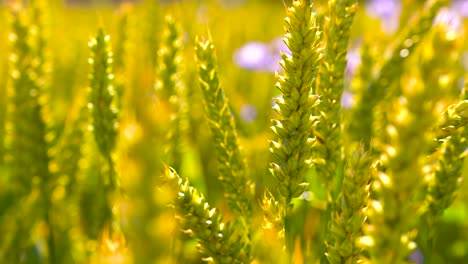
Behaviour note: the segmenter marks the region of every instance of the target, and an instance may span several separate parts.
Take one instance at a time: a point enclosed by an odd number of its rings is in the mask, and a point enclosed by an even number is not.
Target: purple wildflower
[[[262,42],[250,42],[245,45],[236,51],[234,55],[234,60],[236,64],[242,68],[250,70],[258,70],[262,71],[268,66],[270,58],[269,50],[268,49],[268,45]]]
[[[281,38],[276,38],[269,43],[259,42],[251,42],[246,44],[237,50],[234,55],[233,58],[236,64],[240,67],[249,70],[264,72],[270,72],[272,73],[276,71],[278,72],[283,71],[279,63],[281,60],[281,52],[290,54],[290,50],[288,48],[284,43]]]
[[[468,0],[453,0],[451,4],[450,9],[458,13],[462,18],[468,17]]]
[[[242,106],[240,110],[240,116],[242,120],[246,123],[252,123],[256,118],[258,114],[257,108],[255,106],[248,104],[246,104]]]
[[[355,95],[349,91],[345,91],[347,90],[343,91],[341,98],[341,104],[342,108],[347,109],[351,109],[354,104],[354,100],[353,96]]]
[[[454,33],[458,32],[463,29],[462,20],[461,14],[454,9],[445,8],[441,8],[434,20],[432,24],[441,26],[445,28],[447,32],[447,34]]]
[[[351,79],[352,79],[358,68],[361,63],[361,58],[360,49],[359,49],[355,47],[350,49],[349,49],[347,53],[347,61],[345,73],[345,83],[349,83]]]
[[[400,0],[369,0],[366,5],[366,11],[369,16],[380,20],[382,29],[384,33],[389,34],[393,34],[398,30],[399,26],[399,20],[401,12],[402,6]]]
[[[422,253],[419,249],[415,249],[410,255],[408,259],[410,261],[411,261],[416,264],[423,264],[424,262],[424,257]]]

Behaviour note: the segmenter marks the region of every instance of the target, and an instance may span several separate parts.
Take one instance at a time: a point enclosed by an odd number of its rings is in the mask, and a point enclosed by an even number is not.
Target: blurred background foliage
[[[251,175],[256,185],[256,200],[260,201],[265,187],[270,185],[268,140],[271,136],[270,127],[272,100],[279,93],[275,88],[274,68],[278,69],[275,60],[282,49],[278,39],[283,33],[284,6],[281,0],[144,1],[133,2],[92,0],[86,1],[73,0],[65,1],[49,0],[44,9],[44,28],[47,42],[46,57],[50,64],[48,83],[47,119],[50,125],[50,138],[57,141],[75,125],[82,115],[88,85],[88,41],[101,26],[111,37],[116,79],[124,88],[123,106],[119,132],[117,168],[124,194],[117,199],[121,212],[122,236],[86,237],[81,230],[89,228],[87,218],[102,216],[94,208],[99,192],[85,192],[90,180],[85,169],[79,169],[65,178],[58,177],[51,187],[54,207],[53,216],[64,236],[56,244],[56,251],[62,254],[61,263],[201,263],[194,242],[178,232],[173,211],[167,206],[171,200],[170,191],[161,187],[160,179],[163,168],[161,153],[166,140],[164,128],[168,121],[167,109],[159,106],[154,88],[158,49],[160,45],[164,17],[167,13],[173,16],[184,32],[183,80],[188,94],[189,123],[183,148],[182,164],[179,174],[190,179],[191,183],[204,193],[209,203],[222,211],[228,220],[230,216],[217,179],[216,159],[203,111],[202,97],[197,81],[194,58],[194,39],[197,34],[210,34],[216,46],[221,80],[232,107]],[[362,43],[379,61],[381,53],[424,1],[373,0],[362,2],[353,24],[348,66],[350,66],[345,90],[348,94],[352,83],[352,75],[360,61]],[[468,186],[462,183],[455,202],[445,213],[439,227],[434,255],[437,263],[468,263]],[[309,244],[299,247],[297,254],[313,258],[319,251],[319,217],[325,193],[324,183],[309,174],[310,191],[295,207],[293,228],[303,241],[310,240]],[[463,83],[462,76],[468,69],[468,48],[464,35],[468,13],[468,1],[452,1],[449,16],[443,23],[455,28],[458,35],[452,44],[457,53],[457,61],[449,71],[459,88]],[[0,263],[4,263],[6,238],[15,225],[14,212],[24,210],[24,204],[15,200],[10,192],[8,168],[3,161],[5,150],[2,143],[0,150]],[[6,93],[10,47],[7,40],[11,30],[11,17],[7,7],[8,1],[3,0],[0,11],[0,137],[5,138]],[[30,247],[21,252],[21,263],[44,263],[48,254],[42,238],[47,231],[38,219],[30,235]],[[255,263],[276,263],[275,236],[257,229],[254,241]],[[262,215],[259,204],[255,205],[256,225],[261,227]],[[86,167],[87,160],[86,151],[82,147],[79,168]],[[319,14],[327,1],[320,0],[314,4]],[[84,138],[79,138],[77,142],[63,142],[79,146],[84,144]],[[267,56],[273,57],[267,64],[256,63]],[[416,59],[404,67],[419,67]],[[25,211],[23,218],[34,218],[34,214]],[[464,179],[468,176],[468,165],[465,159]],[[65,163],[78,162],[71,157]]]

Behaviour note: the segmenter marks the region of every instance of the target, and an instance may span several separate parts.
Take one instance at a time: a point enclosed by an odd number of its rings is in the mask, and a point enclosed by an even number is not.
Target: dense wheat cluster
[[[468,192],[464,181],[468,175],[468,60],[465,33],[468,2],[464,0],[401,1],[397,0],[301,0],[279,1],[267,0],[146,1],[118,3],[47,0],[13,1],[0,2],[0,250],[0,263],[113,263],[327,263],[423,264],[468,263]]]

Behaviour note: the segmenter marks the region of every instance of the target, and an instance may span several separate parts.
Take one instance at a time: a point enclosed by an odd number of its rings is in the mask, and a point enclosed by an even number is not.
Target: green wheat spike
[[[343,160],[343,142],[341,134],[341,121],[342,117],[341,102],[341,98],[344,88],[344,80],[346,64],[346,60],[350,31],[358,4],[356,0],[350,0],[338,1],[332,0],[328,2],[328,13],[325,19],[324,32],[324,40],[326,44],[324,52],[324,58],[321,63],[319,70],[319,77],[316,84],[317,94],[320,95],[320,103],[317,108],[320,118],[315,131],[315,135],[319,140],[314,153],[325,162],[321,162],[317,164],[316,169],[319,176],[323,177],[327,184],[328,190],[327,198],[331,211],[335,210],[333,203],[335,196],[338,194],[341,180],[341,173],[336,170],[342,166]],[[326,244],[333,243],[334,236],[328,236]],[[330,254],[329,259],[333,259],[334,254]]]
[[[165,27],[163,35],[163,43],[158,53],[157,74],[157,78],[155,86],[156,92],[163,102],[168,103],[170,122],[169,130],[167,136],[167,143],[165,147],[166,162],[177,170],[180,170],[182,162],[181,129],[183,114],[183,99],[184,93],[183,84],[181,80],[181,66],[183,43],[183,38],[179,26],[171,16],[166,16],[165,21]]]
[[[45,124],[41,115],[41,106],[38,99],[41,87],[38,83],[38,67],[42,63],[36,58],[35,48],[36,38],[31,35],[25,12],[17,12],[13,11],[13,31],[10,36],[12,44],[12,53],[10,57],[11,66],[10,69],[10,84],[11,90],[9,119],[11,124],[10,139],[10,147],[12,162],[12,172],[17,180],[22,182],[22,186],[28,190],[31,188],[31,179],[38,176],[42,181],[46,181],[49,177],[48,166],[49,158],[47,154],[47,146],[45,138]],[[29,63],[37,60],[37,63]]]
[[[439,9],[449,1],[445,0],[430,0],[425,3],[424,8],[417,19],[412,20],[406,28],[389,48],[391,55],[383,60],[378,69],[378,76],[372,80],[367,89],[357,97],[357,101],[352,113],[351,120],[359,120],[359,122],[350,122],[350,129],[355,140],[364,142],[368,148],[374,134],[373,129],[374,109],[387,94],[391,94],[389,91],[390,87],[394,81],[399,79],[403,72],[403,63],[413,54],[415,49],[430,30],[433,21]]]
[[[455,104],[450,105],[447,109],[443,111],[436,124],[435,130],[436,136],[436,140],[442,140],[448,136],[454,131],[466,126],[468,123],[468,98]]]
[[[120,232],[119,210],[112,210],[114,205],[112,200],[118,191],[120,191],[120,183],[118,175],[115,169],[115,164],[113,155],[116,147],[117,132],[118,126],[118,110],[115,105],[114,77],[112,67],[112,53],[110,49],[110,37],[104,34],[103,30],[99,29],[95,38],[92,38],[88,45],[91,51],[91,55],[89,62],[91,67],[90,80],[89,102],[88,107],[90,108],[92,120],[92,133],[94,142],[98,152],[94,151],[90,145],[89,148],[90,156],[93,155],[88,165],[88,179],[86,182],[88,188],[85,188],[82,196],[81,207],[84,213],[82,216],[86,219],[92,221],[90,227],[95,227],[88,232],[96,237],[97,232],[104,232],[107,227],[112,235],[114,231]],[[99,194],[93,202],[85,199],[92,199],[98,192]],[[90,211],[92,215],[86,215],[86,210]],[[89,218],[94,215],[94,220]]]
[[[118,123],[118,110],[116,107],[116,93],[114,84],[113,63],[113,58],[109,42],[111,37],[105,35],[103,30],[99,29],[96,37],[91,39],[88,45],[91,51],[91,56],[88,61],[91,67],[91,71],[89,77],[90,84],[89,89],[89,102],[88,107],[90,108],[92,120],[92,130],[95,142],[100,153],[108,163],[111,173],[110,184],[114,190],[118,187],[118,180],[114,172],[114,166],[112,158],[112,154],[116,147]]]
[[[468,131],[465,127],[451,130],[450,134],[446,134],[446,137],[442,139],[441,138],[435,139],[439,144],[438,150],[432,155],[436,158],[436,162],[426,177],[429,179],[425,202],[426,210],[422,217],[421,225],[422,233],[419,235],[423,252],[433,252],[435,248],[436,235],[438,230],[437,226],[443,213],[453,202],[457,195],[457,191],[462,181],[463,167],[467,155],[468,143]],[[431,263],[432,256],[428,255],[427,260]]]
[[[93,132],[96,143],[100,152],[103,156],[108,157],[115,147],[117,132],[117,110],[114,105],[115,92],[113,84],[114,80],[114,76],[112,70],[112,55],[109,44],[110,37],[104,34],[103,30],[99,29],[97,36],[90,41],[88,45],[92,54],[88,62],[92,68],[90,75],[90,105],[92,117]]]
[[[92,118],[88,103],[76,122],[81,123],[85,126],[81,136],[82,143],[80,149],[81,154],[78,163],[78,178],[71,181],[77,181],[76,185],[80,187],[77,194],[80,213],[80,217],[79,221],[84,235],[89,239],[94,240],[98,240],[105,229],[111,225],[112,221],[112,206],[110,197],[112,190],[111,184],[108,161],[101,153],[94,138],[94,131],[92,128]],[[61,167],[58,173],[66,173],[69,169],[66,167]],[[80,131],[78,126],[77,130],[71,132],[70,136],[77,136]],[[69,147],[71,151],[72,144],[66,148],[62,150],[66,155]]]
[[[429,187],[428,198],[428,210],[427,217],[431,222],[435,222],[438,217],[440,217],[444,210],[450,206],[455,196],[455,193],[461,181],[462,171],[466,150],[468,146],[468,133],[466,127],[463,127],[454,132],[442,141],[439,152],[440,157],[437,163],[435,171],[432,178],[432,182]]]
[[[114,169],[113,152],[116,146],[118,123],[118,110],[116,107],[116,95],[114,83],[114,76],[112,67],[113,61],[109,43],[110,37],[104,34],[103,30],[99,29],[96,37],[91,39],[88,45],[92,53],[88,63],[92,67],[90,75],[90,102],[88,105],[91,111],[93,135],[98,149],[100,153],[104,158],[109,167],[109,183],[112,190],[116,190],[120,187],[119,179]]]
[[[112,191],[109,185],[108,174],[109,176],[109,168],[102,165],[102,164],[106,164],[106,160],[100,154],[95,143],[93,141],[93,136],[89,130],[85,135],[84,142],[87,142],[83,147],[83,160],[80,170],[84,175],[81,185],[79,196],[80,220],[83,231],[87,238],[94,240],[98,240],[105,229],[111,227],[112,220],[112,205],[110,197]]]
[[[293,7],[288,9],[288,13],[286,31],[288,32],[284,41],[292,51],[292,55],[282,54],[283,58],[281,64],[284,69],[284,73],[277,76],[277,88],[283,93],[283,97],[278,99],[275,109],[282,118],[278,120],[274,120],[272,130],[278,137],[278,141],[271,141],[271,151],[275,158],[275,162],[270,165],[273,176],[278,180],[278,190],[283,204],[289,213],[291,200],[297,197],[307,188],[307,184],[303,182],[305,172],[311,165],[310,155],[312,150],[313,136],[311,130],[315,125],[317,118],[311,115],[313,109],[318,103],[318,96],[310,95],[313,82],[321,56],[320,49],[318,43],[320,33],[315,23],[315,15],[311,10],[311,6],[307,5],[305,1],[293,1]]]
[[[330,233],[331,238],[329,239],[330,243],[327,244],[327,252],[325,253],[329,263],[359,263],[363,258],[362,254],[363,248],[356,243],[363,233],[362,227],[365,223],[367,217],[364,212],[369,203],[371,176],[370,172],[371,162],[370,155],[364,151],[362,144],[351,156],[345,169],[345,173],[343,182],[343,186],[336,202],[334,210],[332,211]]]
[[[317,108],[320,115],[320,121],[317,125],[315,132],[315,136],[320,138],[316,153],[321,159],[326,160],[326,164],[317,164],[317,173],[325,178],[328,183],[329,190],[329,194],[332,194],[334,176],[337,174],[337,169],[342,160],[341,121],[341,97],[344,87],[344,79],[346,64],[346,60],[350,31],[353,20],[358,4],[356,0],[332,0],[328,2],[329,9],[329,13],[326,18],[324,30],[324,38],[326,45],[322,62],[320,67],[316,93],[320,96],[320,103]]]
[[[181,55],[183,40],[180,28],[171,16],[165,16],[165,28],[163,34],[162,44],[158,52],[157,74],[158,78],[155,87],[159,97],[160,96],[165,100],[169,100],[170,97],[176,94],[180,80],[179,75],[179,67],[181,60]]]
[[[253,186],[247,176],[246,162],[241,152],[233,116],[226,96],[222,87],[218,76],[214,46],[210,40],[198,39],[196,45],[196,55],[198,64],[199,80],[204,96],[206,114],[213,138],[215,142],[218,164],[219,178],[223,185],[225,190],[225,194],[231,209],[247,221],[251,214],[251,207],[253,190]]]
[[[280,116],[280,120],[273,120],[272,130],[278,139],[270,142],[270,150],[273,155],[273,161],[270,165],[270,170],[276,181],[277,192],[273,198],[263,200],[269,202],[263,205],[264,209],[280,208],[284,211],[278,217],[274,217],[274,226],[282,225],[278,231],[280,236],[284,238],[288,252],[292,249],[292,245],[287,221],[292,209],[291,200],[300,196],[309,185],[304,180],[305,174],[313,163],[311,156],[315,139],[312,132],[318,118],[311,114],[319,101],[318,96],[311,94],[314,81],[322,55],[319,44],[320,32],[316,23],[316,16],[307,0],[293,1],[293,2],[292,7],[288,8],[287,12],[284,41],[291,51],[293,55],[282,54],[281,66],[285,69],[283,75],[277,75],[277,82],[276,86],[282,93],[282,98],[277,99],[275,109]],[[265,219],[268,223],[268,216],[274,212],[265,211]],[[283,219],[280,222],[275,220],[279,218]]]
[[[443,213],[452,203],[456,196],[456,192],[462,180],[464,162],[467,155],[468,143],[468,130],[466,126],[468,122],[468,96],[466,93],[468,85],[465,78],[465,84],[461,96],[461,101],[451,105],[442,113],[438,123],[436,125],[436,137],[434,141],[438,146],[437,151],[432,155],[436,157],[436,165],[429,173],[428,191],[426,197],[427,210],[423,216],[423,220],[428,232],[424,239],[428,246],[427,251],[432,251],[436,232],[436,225],[440,219]]]
[[[197,239],[198,243],[197,249],[205,256],[204,261],[218,263],[250,263],[250,255],[248,245],[244,244],[239,230],[235,229],[232,225],[223,223],[222,218],[217,209],[210,207],[203,195],[190,185],[188,181],[183,179],[178,176],[176,171],[166,166],[165,176],[177,191],[177,197],[174,205],[177,211],[177,217],[185,233]]]
[[[43,93],[44,57],[43,37],[40,33],[41,24],[24,9],[19,5],[11,8],[12,20],[12,31],[9,36],[11,43],[8,102],[8,108],[7,117],[8,121],[7,140],[7,147],[8,153],[7,160],[11,169],[11,175],[17,199],[33,199],[33,193],[38,191],[43,195],[35,201],[36,206],[40,206],[44,209],[36,212],[26,211],[31,214],[25,218],[19,217],[17,225],[17,233],[9,253],[12,257],[11,261],[19,260],[20,251],[28,246],[29,235],[37,219],[44,219],[50,231],[46,239],[50,259],[53,260],[54,254],[54,239],[52,233],[53,228],[50,221],[50,203],[49,198],[51,175],[48,168],[50,159],[48,153],[49,147],[46,140],[46,126],[42,114],[42,106],[40,102],[40,97]]]

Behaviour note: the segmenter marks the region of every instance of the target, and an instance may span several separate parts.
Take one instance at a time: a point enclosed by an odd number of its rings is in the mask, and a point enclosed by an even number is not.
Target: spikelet
[[[436,137],[434,140],[437,146],[436,152],[432,155],[436,158],[435,166],[430,169],[426,177],[428,180],[428,188],[425,201],[427,209],[423,216],[422,227],[427,229],[421,234],[422,240],[425,244],[421,246],[428,252],[433,251],[435,236],[437,230],[436,225],[445,210],[451,205],[455,198],[462,179],[464,162],[468,153],[468,130],[466,126],[468,119],[467,111],[468,107],[468,94],[466,94],[468,85],[465,79],[465,84],[461,97],[461,101],[449,106],[442,114],[436,126]]]
[[[305,173],[312,165],[311,155],[312,151],[312,145],[315,141],[311,132],[318,118],[312,115],[312,111],[319,101],[318,96],[310,94],[319,62],[322,56],[318,43],[320,33],[315,22],[315,14],[311,10],[311,6],[302,0],[293,2],[293,6],[289,8],[286,20],[286,36],[284,41],[291,51],[293,55],[282,54],[283,59],[281,63],[285,73],[276,76],[278,81],[276,86],[283,94],[282,98],[277,98],[275,109],[280,116],[281,120],[273,120],[272,130],[279,139],[270,142],[270,150],[274,157],[274,162],[270,166],[270,170],[277,181],[277,186],[279,202],[283,205],[287,216],[291,209],[291,200],[301,195],[308,185],[304,180]]]
[[[179,26],[171,16],[166,16],[165,21],[165,27],[163,35],[163,42],[158,53],[158,58],[155,88],[157,96],[160,97],[161,101],[168,105],[170,118],[165,149],[166,163],[175,169],[180,171],[182,159],[181,124],[183,116],[182,112],[183,98],[183,85],[181,79],[181,64],[183,44],[183,39]]]
[[[11,215],[17,217],[16,227],[12,232],[15,236],[13,242],[4,249],[8,252],[6,260],[13,263],[19,262],[22,251],[29,247],[30,239],[34,226],[38,221],[43,220],[50,232],[46,235],[47,247],[51,262],[54,260],[54,247],[53,228],[51,224],[49,213],[50,207],[49,191],[52,176],[49,170],[49,146],[46,139],[46,125],[43,115],[43,106],[40,99],[44,92],[45,41],[42,32],[42,22],[30,9],[26,9],[19,3],[11,4],[12,21],[11,25],[12,31],[9,36],[11,47],[8,87],[8,98],[6,144],[7,153],[6,160],[11,169],[10,174],[12,181],[12,189],[15,193],[15,202],[24,211]],[[34,2],[31,8],[36,8],[38,3]],[[29,259],[33,256],[27,255],[25,259]]]
[[[92,122],[91,131],[95,142],[90,142],[90,134],[86,140],[89,144],[87,157],[89,157],[87,168],[88,175],[81,201],[82,217],[91,221],[89,225],[88,235],[93,238],[109,233],[112,236],[120,231],[119,212],[118,207],[114,207],[114,201],[117,191],[121,191],[119,178],[115,168],[115,163],[113,155],[116,147],[117,132],[118,126],[118,110],[115,105],[114,75],[112,69],[112,53],[110,49],[110,37],[104,33],[103,29],[99,29],[96,37],[91,39],[88,45],[91,51],[91,55],[89,62],[91,68],[88,106],[90,110]],[[86,210],[94,214],[87,215]],[[95,199],[96,193],[99,193]],[[88,219],[93,215],[92,219]]]
[[[104,231],[111,226],[112,220],[112,204],[110,199],[109,176],[108,166],[103,166],[106,162],[97,149],[96,145],[93,141],[93,135],[90,133],[85,133],[84,142],[87,142],[84,146],[83,153],[84,160],[81,163],[80,172],[83,172],[84,176],[85,176],[81,185],[79,197],[80,220],[82,229],[86,237],[92,240],[97,240]]]
[[[88,45],[92,53],[89,63],[92,68],[90,75],[90,108],[92,116],[92,121],[94,138],[100,152],[103,156],[108,157],[114,149],[116,144],[117,128],[117,110],[114,105],[115,90],[113,84],[114,76],[112,70],[112,55],[109,44],[110,37],[104,33],[101,28],[97,34],[96,38],[92,38]]]
[[[306,171],[314,164],[311,157],[315,140],[312,132],[317,121],[317,117],[312,115],[314,109],[319,101],[319,97],[312,94],[314,81],[322,55],[319,43],[320,35],[319,27],[316,23],[316,15],[308,1],[296,0],[287,10],[284,42],[293,54],[281,54],[283,60],[280,63],[285,72],[280,75],[276,75],[277,82],[276,87],[282,93],[282,97],[277,98],[274,109],[279,115],[280,119],[272,121],[272,130],[278,139],[270,141],[270,151],[273,155],[273,160],[270,164],[270,171],[275,180],[276,188],[274,195],[270,198],[264,199],[263,207],[265,215],[266,226],[273,226],[277,228],[278,236],[284,243],[287,253],[292,254],[293,242],[288,219],[292,209],[292,199],[300,196],[307,189],[308,183],[304,180]],[[278,208],[283,210],[280,215],[272,216],[279,213]]]
[[[355,0],[333,0],[328,2],[328,9],[329,13],[325,20],[324,33],[324,38],[326,45],[323,58],[319,72],[319,76],[316,88],[316,92],[320,97],[320,103],[317,108],[318,112],[320,116],[320,120],[315,130],[315,136],[320,138],[319,143],[316,148],[316,153],[321,159],[326,160],[326,163],[317,165],[317,173],[325,179],[331,195],[334,187],[333,181],[336,177],[337,173],[337,169],[342,162],[341,120],[341,96],[343,92],[346,61],[350,31],[354,16],[359,3]]]
[[[249,218],[251,214],[252,185],[247,177],[246,163],[241,152],[234,120],[226,97],[218,76],[214,46],[209,38],[205,40],[199,38],[196,43],[196,53],[199,75],[199,80],[204,96],[206,114],[215,144],[218,162],[219,178],[223,185],[225,190],[225,194],[231,209],[241,217]]]
[[[177,192],[177,197],[174,205],[177,211],[177,219],[179,220],[184,232],[197,239],[198,243],[197,249],[205,256],[203,260],[207,262],[222,263],[250,263],[250,259],[247,245],[245,245],[240,237],[239,231],[229,224],[222,223],[222,218],[217,209],[210,207],[203,195],[190,185],[188,181],[183,179],[178,176],[177,172],[170,168],[166,167],[165,175],[167,179]]]
[[[364,258],[362,256],[363,247],[356,243],[363,233],[362,227],[365,223],[366,219],[365,211],[369,203],[371,175],[370,172],[371,162],[370,155],[363,150],[362,144],[351,156],[346,167],[345,172],[342,189],[339,195],[333,211],[332,211],[329,243],[327,245],[327,252],[325,253],[329,263],[357,263]]]
[[[314,132],[316,137],[319,138],[314,152],[323,162],[318,163],[316,167],[317,175],[324,179],[328,188],[327,197],[332,216],[338,214],[338,210],[333,203],[339,191],[343,175],[340,171],[343,163],[343,143],[341,129],[341,120],[342,116],[341,105],[341,98],[344,88],[344,80],[346,65],[346,61],[350,31],[354,16],[358,6],[357,1],[353,0],[335,1],[333,0],[328,2],[328,14],[325,19],[324,32],[324,40],[326,44],[324,56],[319,69],[319,77],[316,85],[317,93],[320,97],[320,103],[317,108],[320,119]],[[329,247],[329,253],[328,258],[330,262],[336,261],[339,255],[333,254],[332,250],[337,248]],[[330,245],[337,236],[332,235],[327,237],[326,244]],[[343,241],[337,241],[338,245]]]
[[[162,45],[158,52],[157,75],[158,79],[156,82],[155,87],[157,94],[165,100],[169,100],[177,91],[180,81],[179,72],[180,70],[181,54],[183,42],[181,31],[174,18],[170,16],[165,16],[165,26],[163,34]]]
[[[436,135],[436,140],[442,140],[448,136],[453,132],[461,128],[465,127],[468,123],[468,98],[457,103],[451,105],[442,113],[437,122],[435,131]]]
[[[31,188],[31,179],[37,177],[42,181],[47,181],[49,177],[48,165],[49,159],[47,152],[47,145],[45,137],[46,127],[41,114],[41,106],[39,102],[39,93],[41,89],[38,79],[42,71],[41,67],[42,63],[36,52],[37,44],[37,39],[36,35],[32,34],[26,12],[22,11],[13,10],[13,19],[12,28],[13,32],[9,35],[12,43],[12,53],[10,57],[11,66],[10,69],[10,81],[9,83],[11,95],[9,116],[11,131],[8,131],[10,140],[9,147],[11,153],[13,177],[21,183],[22,187],[28,190]],[[17,120],[22,120],[21,123],[15,122]]]
[[[468,133],[466,127],[463,127],[454,132],[442,141],[439,152],[440,156],[433,177],[431,177],[433,180],[429,187],[427,200],[429,205],[429,211],[427,215],[431,221],[436,221],[437,218],[440,217],[444,210],[450,206],[454,199],[456,190],[461,181],[462,171],[464,160],[467,154],[466,150],[468,146]]]

